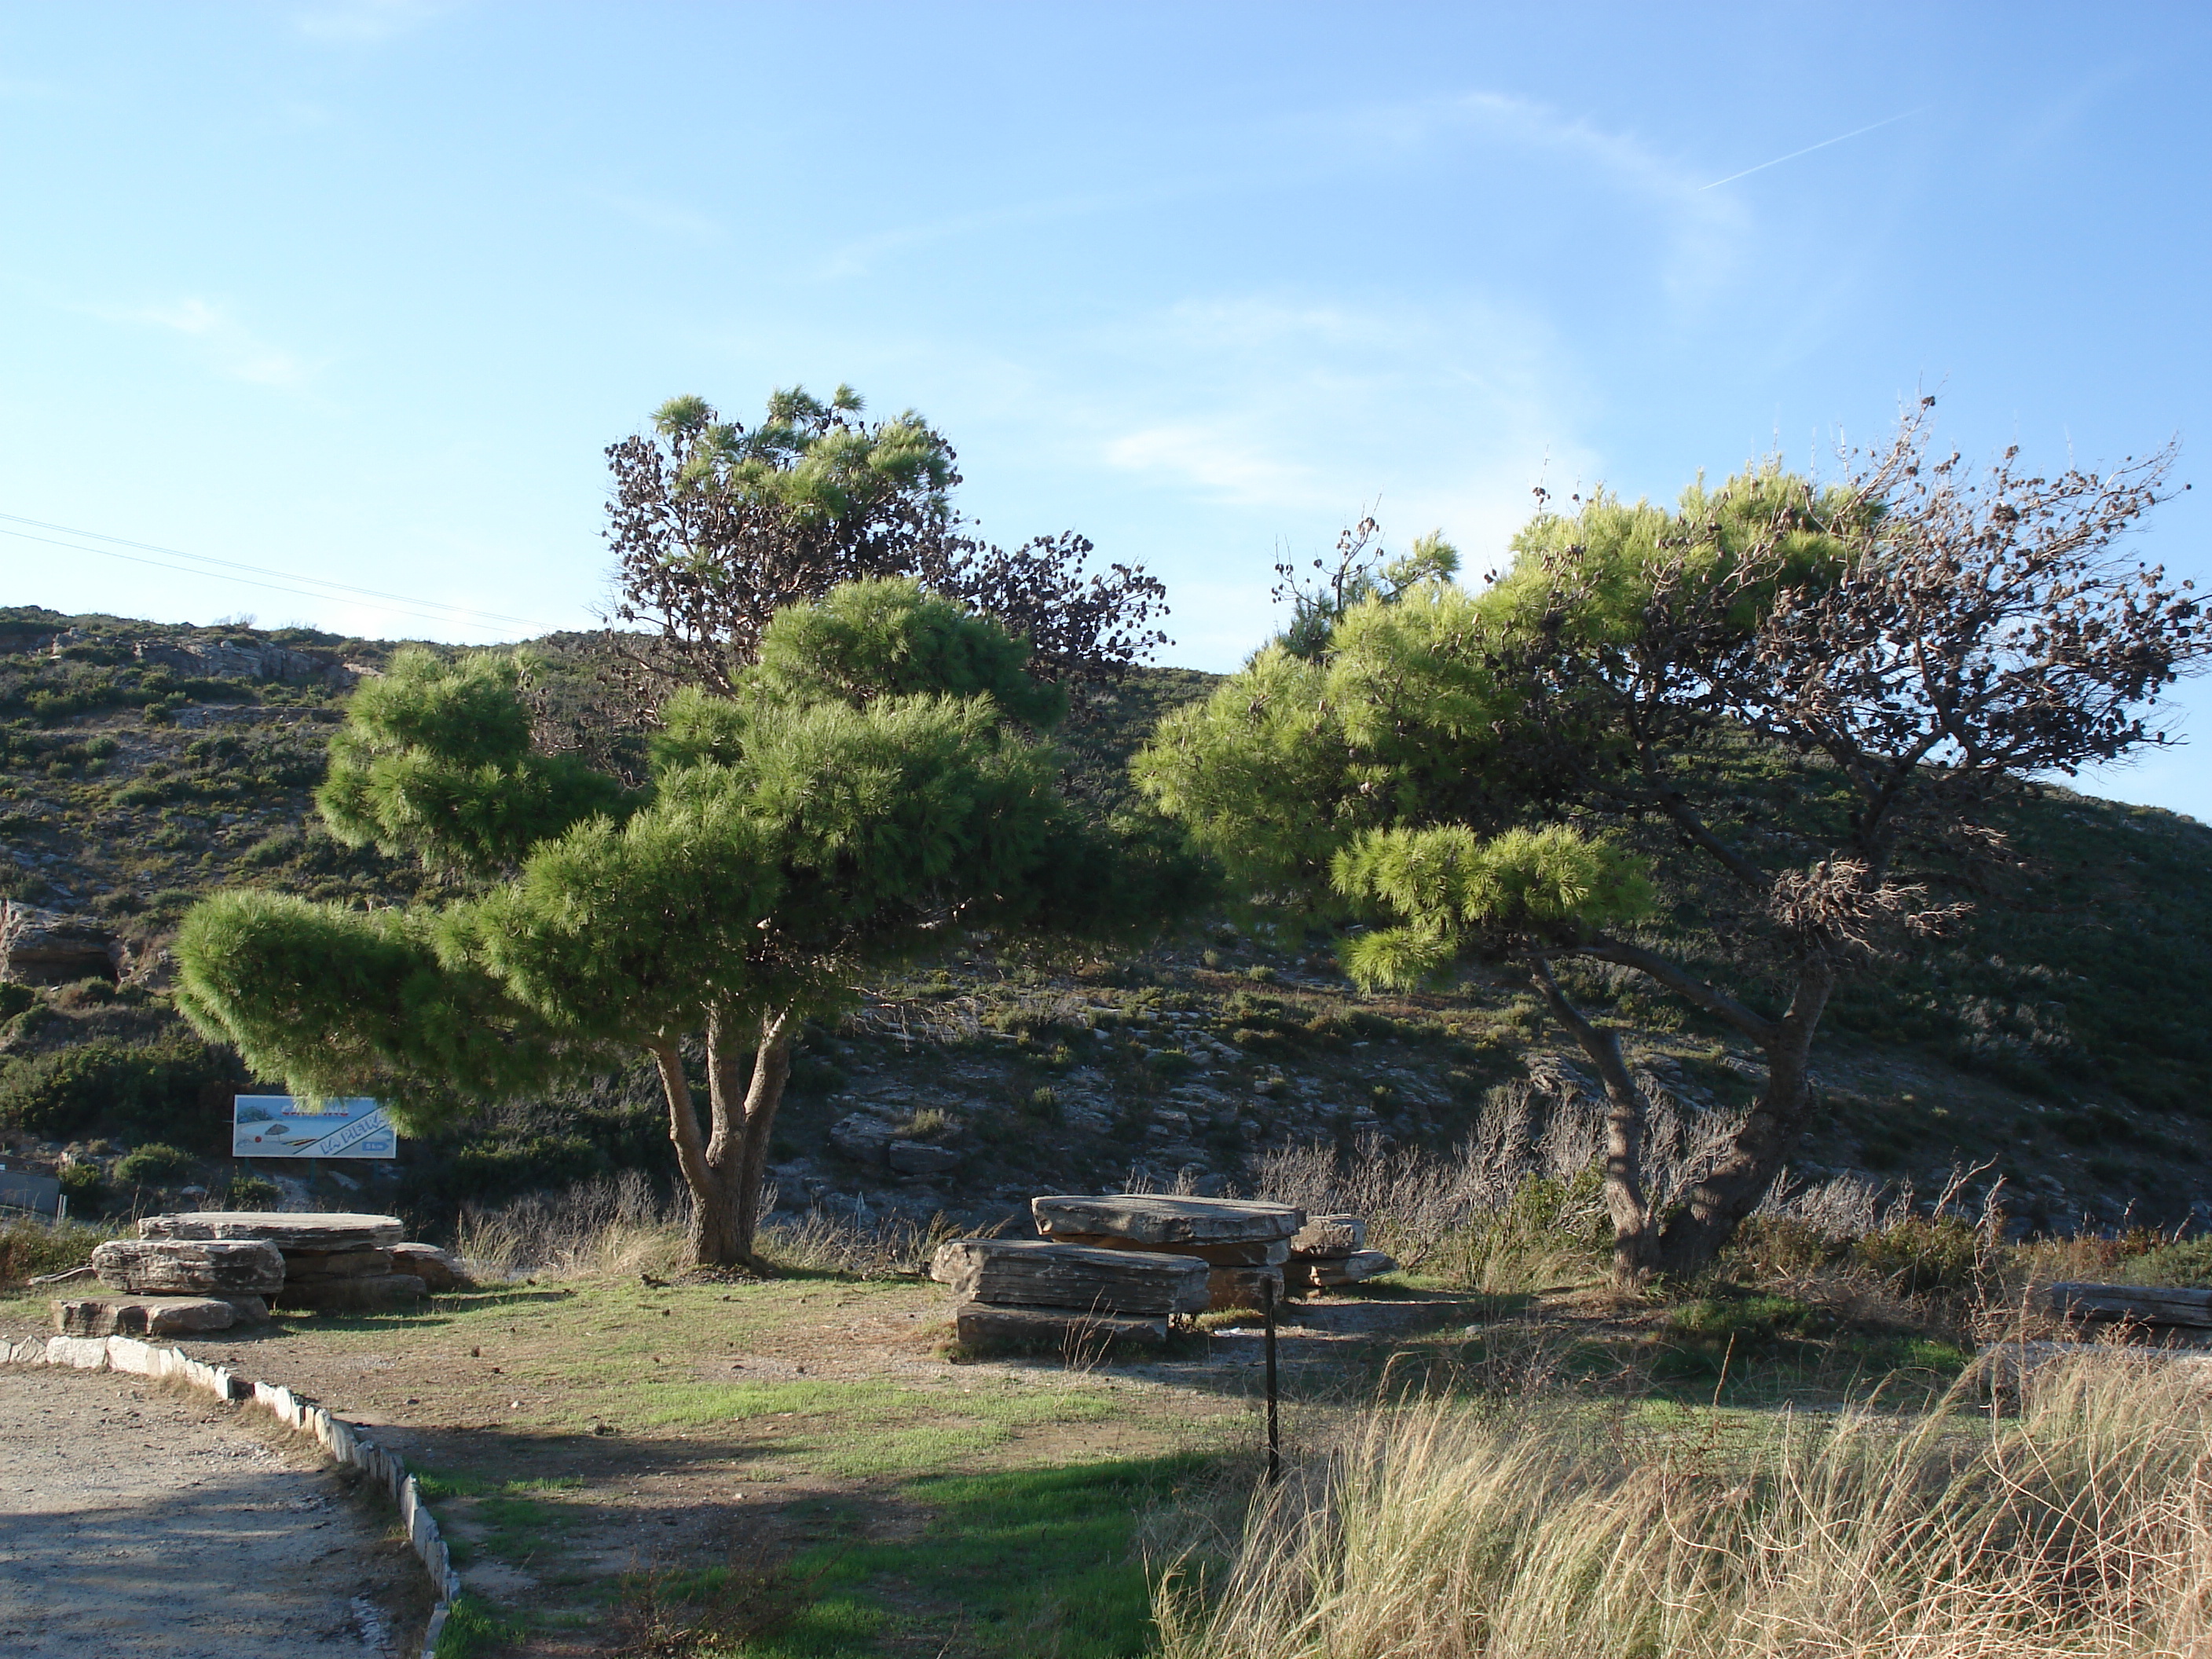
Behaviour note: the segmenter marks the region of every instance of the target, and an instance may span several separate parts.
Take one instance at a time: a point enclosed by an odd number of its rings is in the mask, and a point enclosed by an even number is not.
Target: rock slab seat
[[[2130,1321],[2143,1324],[2212,1328],[2212,1290],[2064,1282],[2051,1285],[2045,1293],[2051,1310],[2063,1317],[2097,1322]]]
[[[386,1249],[404,1240],[405,1229],[400,1219],[392,1216],[342,1212],[185,1212],[142,1218],[137,1226],[141,1238],[210,1239],[259,1239],[274,1244],[283,1250],[334,1252],[350,1249]]]
[[[105,1241],[94,1250],[89,1262],[103,1284],[115,1290],[141,1294],[182,1295],[225,1294],[260,1295],[275,1291],[284,1283],[287,1262],[276,1247],[264,1240],[143,1239]]]
[[[951,1286],[967,1302],[1149,1316],[1202,1311],[1207,1305],[1207,1265],[1192,1257],[1120,1250],[1102,1250],[1040,1241],[973,1239],[952,1241],[940,1247],[931,1262],[931,1277]]]
[[[1271,1303],[1280,1305],[1285,1289],[1284,1267],[1268,1266],[1216,1268],[1208,1273],[1208,1310],[1264,1310]]]
[[[128,1336],[147,1338],[187,1336],[229,1329],[235,1324],[254,1322],[266,1318],[266,1304],[258,1297],[246,1296],[232,1297],[178,1296],[57,1298],[51,1304],[54,1328],[63,1335],[79,1337]]]
[[[1140,1243],[1112,1235],[1074,1233],[1054,1231],[1050,1242],[1080,1245],[1087,1248],[1164,1253],[1192,1257],[1214,1267],[1277,1267],[1291,1259],[1292,1249],[1289,1240],[1216,1244]]]
[[[1117,1194],[1103,1196],[1042,1195],[1031,1200],[1032,1213],[1040,1233],[1049,1238],[1063,1234],[1109,1235],[1142,1246],[1206,1245],[1267,1243],[1291,1238],[1305,1222],[1304,1212],[1293,1206],[1255,1201],[1149,1194]]]
[[[1062,1308],[1002,1306],[970,1302],[955,1308],[957,1339],[965,1345],[1047,1342],[1082,1346],[1133,1343],[1158,1346],[1167,1341],[1170,1321],[1165,1315],[1146,1317],[1121,1315],[1081,1313]]]

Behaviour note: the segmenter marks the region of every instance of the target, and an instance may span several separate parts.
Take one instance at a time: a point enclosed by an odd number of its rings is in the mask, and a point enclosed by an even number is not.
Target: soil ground
[[[58,1368],[0,1367],[0,1650],[17,1659],[73,1659],[88,1652],[122,1659],[231,1659],[241,1654],[347,1657],[418,1652],[428,1591],[418,1565],[393,1535],[389,1506],[372,1507],[313,1453],[264,1415],[202,1399],[145,1379]]]

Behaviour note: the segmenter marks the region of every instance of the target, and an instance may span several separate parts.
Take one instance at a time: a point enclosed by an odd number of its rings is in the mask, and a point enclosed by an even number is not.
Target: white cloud
[[[94,313],[112,321],[156,327],[198,342],[213,367],[226,377],[253,384],[289,390],[306,384],[315,367],[295,354],[264,341],[219,307],[195,296],[173,301],[127,309],[96,309]]]

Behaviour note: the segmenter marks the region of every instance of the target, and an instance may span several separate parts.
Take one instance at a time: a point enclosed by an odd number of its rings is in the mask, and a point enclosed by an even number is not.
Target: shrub
[[[2144,1285],[2193,1288],[2212,1288],[2212,1236],[2206,1236],[2165,1244],[2123,1260],[2114,1276],[2121,1282]]]
[[[1946,1216],[1934,1218],[1911,1218],[1897,1221],[1852,1243],[1850,1255],[1855,1262],[1879,1276],[1901,1294],[1914,1295],[1965,1291],[1972,1285],[1980,1258],[1980,1237],[1973,1225],[1957,1217]]]
[[[11,1019],[39,1003],[38,993],[29,986],[14,982],[0,983],[0,1020]]]
[[[131,1183],[159,1186],[172,1183],[188,1172],[193,1161],[191,1155],[179,1148],[164,1143],[151,1142],[139,1147],[119,1160],[114,1170],[117,1180]]]
[[[0,1079],[0,1125],[51,1137],[69,1137],[102,1121],[120,1129],[141,1127],[178,1133],[189,1139],[212,1139],[220,1133],[222,1085],[235,1079],[234,1061],[190,1039],[174,1037],[154,1043],[136,1044],[103,1038],[19,1061]]]
[[[215,1197],[214,1208],[240,1211],[266,1210],[276,1205],[281,1200],[281,1191],[274,1182],[258,1175],[241,1170],[234,1172],[224,1188]]]
[[[83,1210],[95,1207],[107,1195],[107,1185],[98,1166],[89,1163],[75,1163],[63,1168],[58,1177],[61,1189],[73,1209]]]
[[[33,1220],[19,1220],[0,1226],[0,1286],[16,1288],[33,1278],[66,1272],[86,1264],[94,1247],[112,1235],[110,1229],[70,1223],[58,1228]]]

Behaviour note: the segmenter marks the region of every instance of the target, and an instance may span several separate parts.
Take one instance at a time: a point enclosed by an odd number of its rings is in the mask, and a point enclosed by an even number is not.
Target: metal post
[[[1280,1473],[1278,1399],[1277,1321],[1276,1292],[1273,1280],[1263,1280],[1264,1344],[1267,1442],[1267,1478],[1270,1484],[1278,1481]]]

